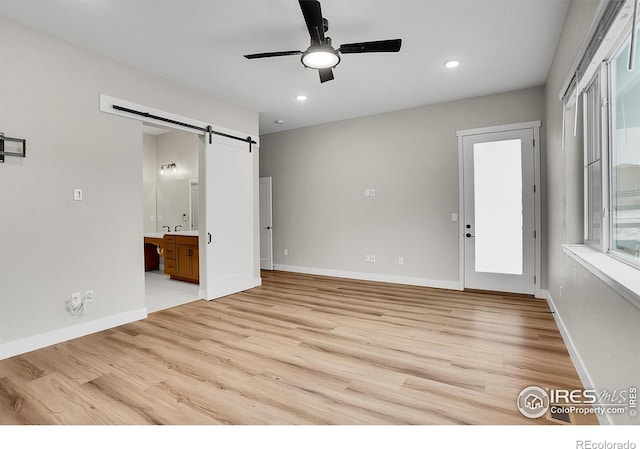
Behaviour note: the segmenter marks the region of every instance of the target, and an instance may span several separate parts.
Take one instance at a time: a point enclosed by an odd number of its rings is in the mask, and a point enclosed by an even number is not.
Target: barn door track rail
[[[120,106],[114,104],[112,105],[113,109],[137,115],[144,117],[161,121],[204,132],[209,135],[209,143],[212,143],[212,136],[213,134],[232,139],[247,142],[249,145],[249,152],[252,153],[252,145],[258,143],[249,136],[245,138],[224,133],[213,130],[212,126],[202,127],[178,121],[164,117]]]

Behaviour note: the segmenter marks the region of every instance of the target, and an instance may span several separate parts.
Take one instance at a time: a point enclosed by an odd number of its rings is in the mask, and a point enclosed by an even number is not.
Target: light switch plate
[[[83,193],[82,189],[74,189],[73,193],[73,197],[74,201],[82,201],[83,197]]]

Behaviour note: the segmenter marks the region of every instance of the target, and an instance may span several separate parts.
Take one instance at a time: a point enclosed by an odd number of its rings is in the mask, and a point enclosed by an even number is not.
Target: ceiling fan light
[[[332,47],[324,45],[322,46],[311,47],[304,52],[301,59],[302,63],[306,67],[314,69],[326,69],[335,67],[340,61],[340,57],[337,51],[335,51]]]

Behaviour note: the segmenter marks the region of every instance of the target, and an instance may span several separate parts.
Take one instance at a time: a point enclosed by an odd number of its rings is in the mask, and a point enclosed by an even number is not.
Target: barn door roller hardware
[[[6,155],[7,156],[26,157],[26,139],[21,139],[9,137],[5,137],[4,133],[0,133],[0,163],[4,163]],[[5,142],[13,142],[21,144],[22,147],[21,152],[11,152],[5,151]]]

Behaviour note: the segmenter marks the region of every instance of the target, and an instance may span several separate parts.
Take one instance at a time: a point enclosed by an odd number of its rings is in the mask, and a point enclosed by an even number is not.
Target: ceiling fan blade
[[[322,83],[333,80],[334,78],[333,72],[332,68],[329,68],[325,69],[320,69],[318,70],[320,78],[320,82]]]
[[[245,55],[243,56],[248,59],[253,59],[273,57],[283,56],[296,55],[300,55],[304,52],[296,50],[294,51],[285,51],[277,52],[261,53]]]
[[[305,20],[312,43],[324,43],[324,28],[320,2],[316,0],[298,0]]]
[[[393,40],[388,40],[364,42],[357,43],[343,44],[339,47],[338,51],[343,54],[354,53],[388,52],[397,52],[401,49],[402,39],[391,39]]]

